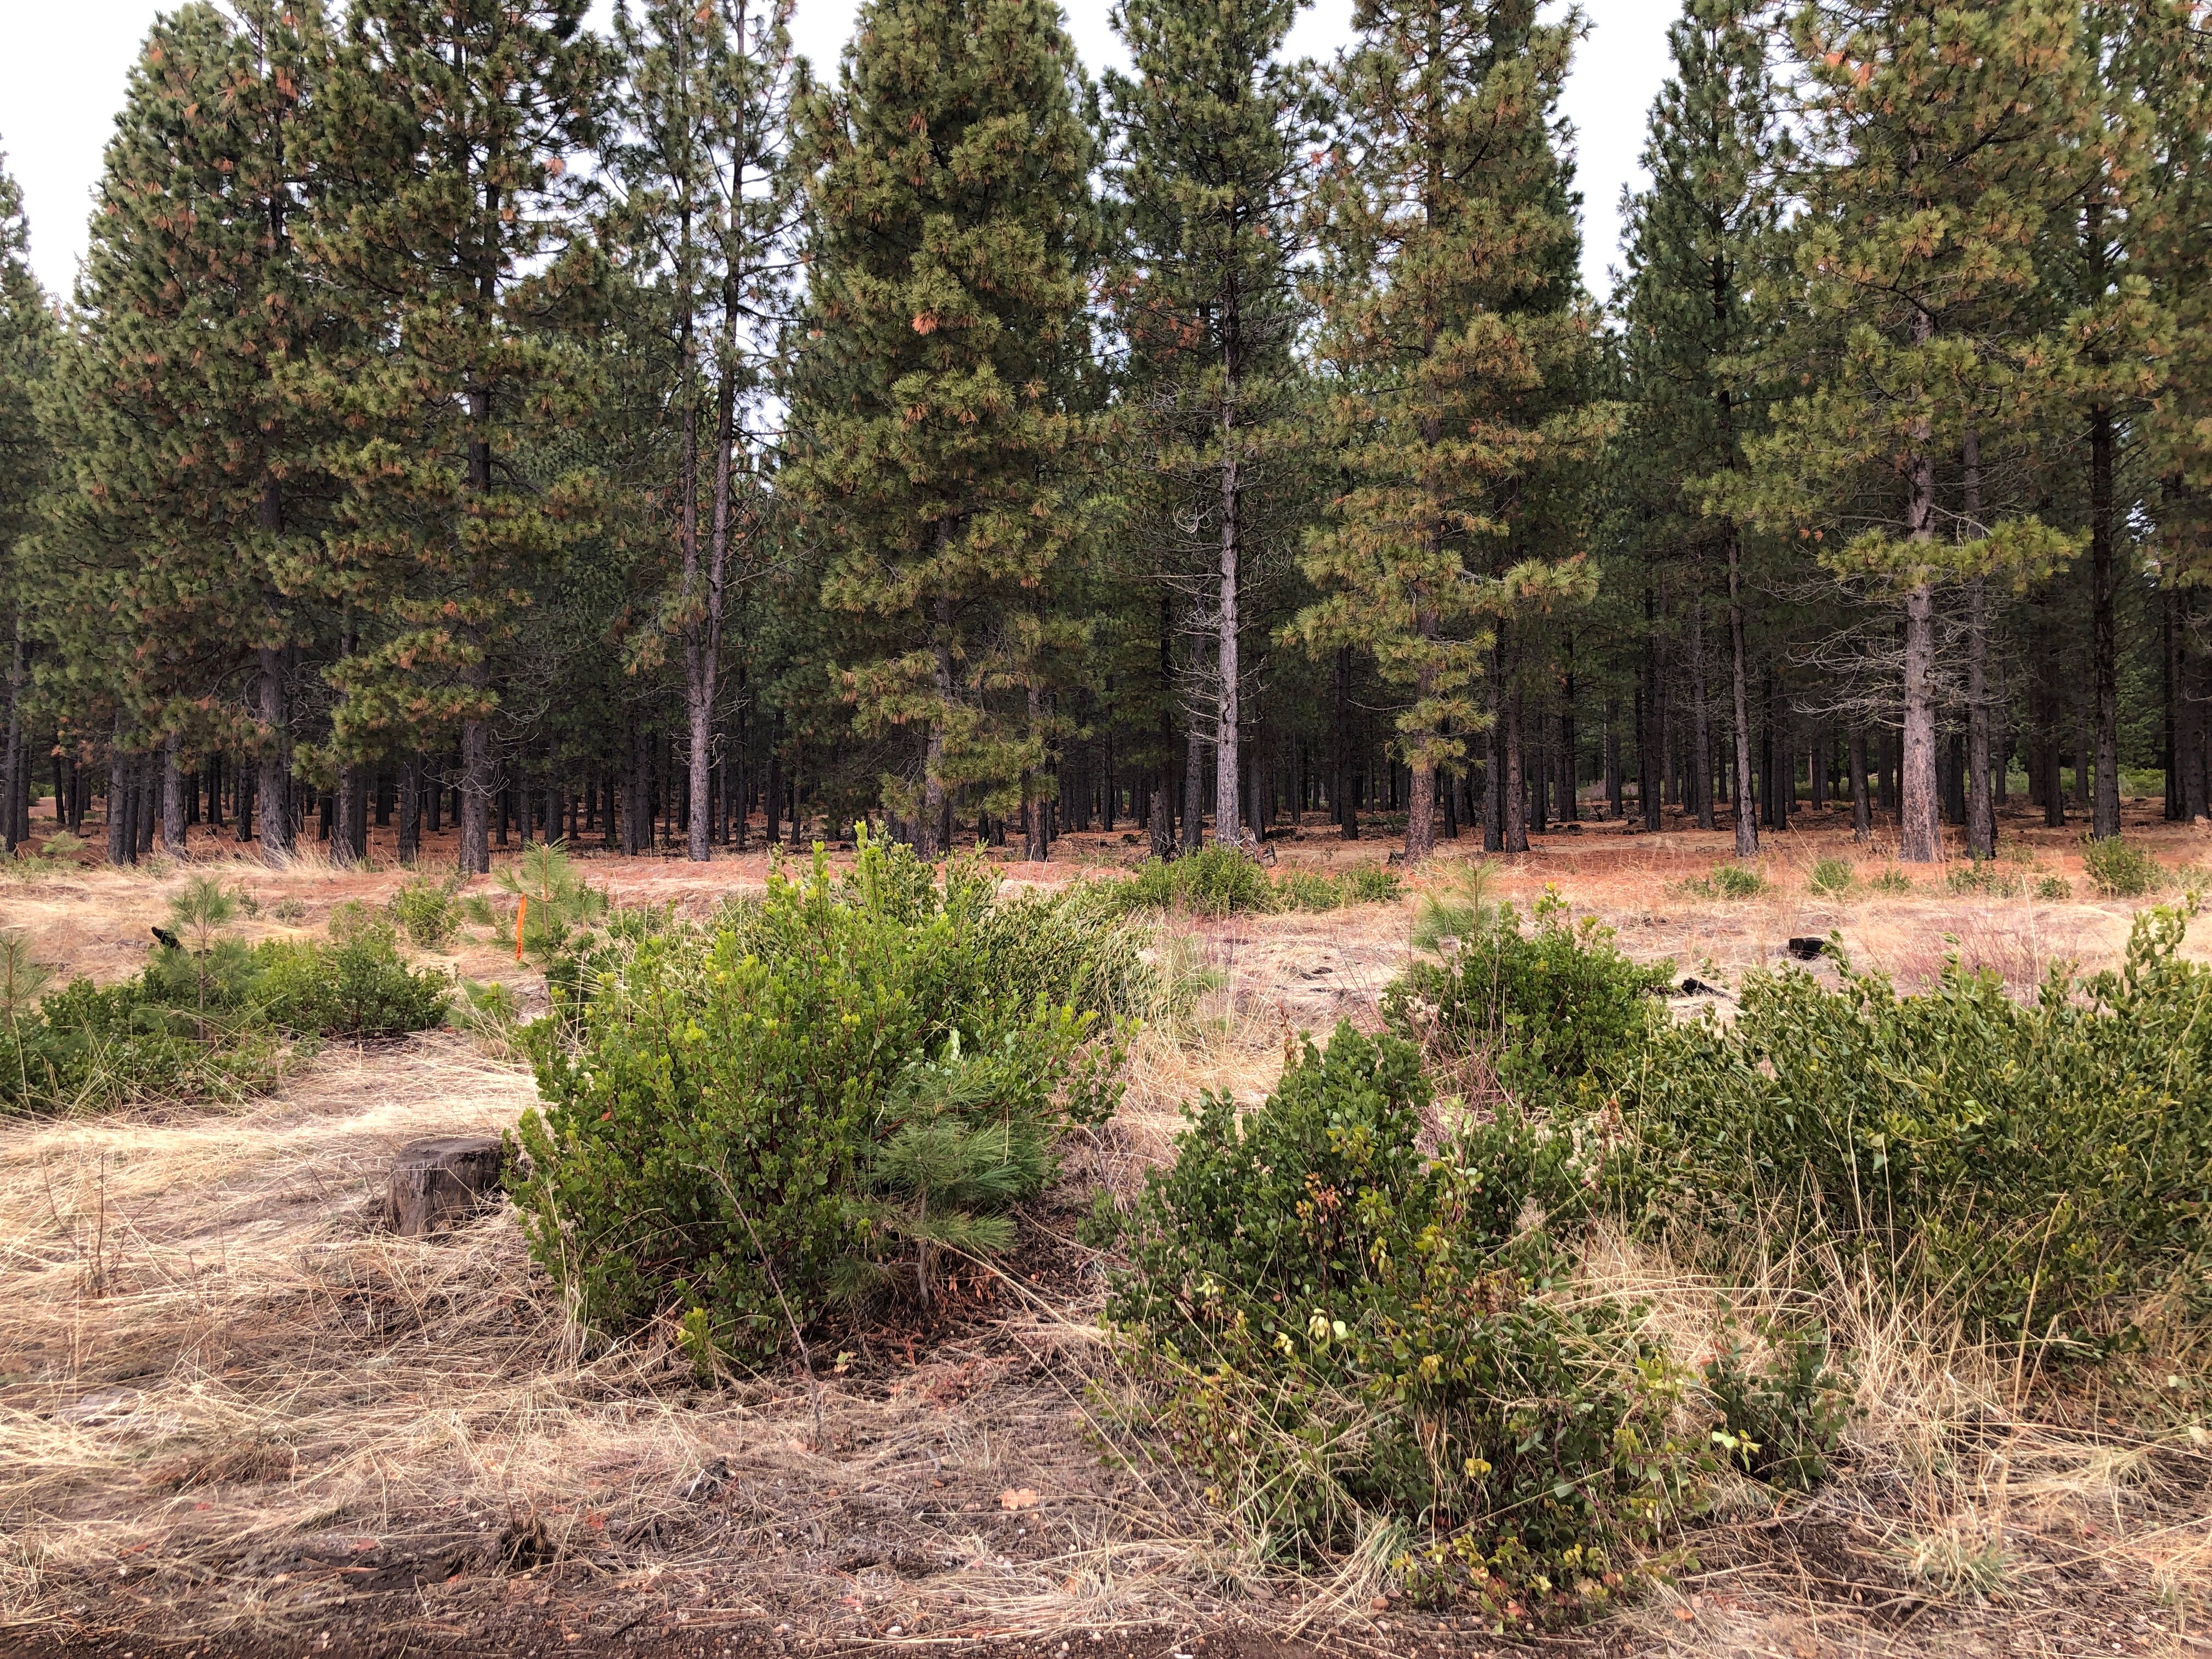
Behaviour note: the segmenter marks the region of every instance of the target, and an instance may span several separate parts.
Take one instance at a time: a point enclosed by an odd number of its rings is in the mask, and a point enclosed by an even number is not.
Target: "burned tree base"
[[[503,1158],[502,1139],[495,1136],[457,1136],[419,1140],[402,1147],[394,1156],[390,1174],[390,1208],[394,1231],[403,1237],[421,1237],[455,1224],[499,1194]]]

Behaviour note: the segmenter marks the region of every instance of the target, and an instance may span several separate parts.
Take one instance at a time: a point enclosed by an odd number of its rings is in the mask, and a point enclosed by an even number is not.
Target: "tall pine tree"
[[[836,87],[806,104],[810,324],[796,364],[795,461],[789,476],[805,508],[806,533],[831,550],[824,601],[860,623],[842,680],[863,729],[914,728],[924,736],[916,773],[885,779],[885,793],[929,854],[945,849],[956,793],[966,788],[987,811],[1018,805],[1036,822],[1048,795],[1047,659],[1067,637],[1045,604],[1048,576],[1085,533],[1086,508],[1066,477],[1083,419],[1069,401],[1084,341],[1087,264],[1096,233],[1088,186],[1095,145],[1077,110],[1076,59],[1048,0],[870,0]]]
[[[1745,438],[1756,433],[1762,403],[1746,368],[1756,352],[1759,318],[1749,302],[1750,283],[1762,259],[1771,258],[1780,208],[1768,173],[1782,141],[1760,6],[1753,0],[1690,0],[1668,35],[1675,70],[1653,109],[1644,161],[1653,183],[1630,203],[1626,347],[1637,412],[1620,465],[1637,471],[1642,535],[1712,547],[1725,569],[1733,720],[1735,854],[1744,859],[1759,854],[1758,818],[1754,811],[1742,529],[1726,510],[1707,519],[1700,511],[1698,480],[1741,468]]]
[[[1568,549],[1548,557],[1529,540],[1532,481],[1547,465],[1593,453],[1603,428],[1593,410],[1573,409],[1571,390],[1589,353],[1588,320],[1569,308],[1577,240],[1567,176],[1551,126],[1582,18],[1539,21],[1535,0],[1362,0],[1354,18],[1360,39],[1343,66],[1337,93],[1345,129],[1320,182],[1324,256],[1321,282],[1328,440],[1340,449],[1349,481],[1309,542],[1304,567],[1325,595],[1298,618],[1300,634],[1316,646],[1355,645],[1372,653],[1386,680],[1407,696],[1396,719],[1396,746],[1412,775],[1405,857],[1417,862],[1433,851],[1437,775],[1467,757],[1466,734],[1487,720],[1471,693],[1497,629],[1588,592],[1589,568]],[[1520,745],[1509,702],[1502,793],[1509,849],[1522,850]]]
[[[2008,0],[1934,10],[1892,0],[1821,0],[1800,9],[1792,27],[1811,82],[1807,116],[1814,160],[1802,181],[1809,203],[1799,249],[1802,313],[1786,349],[1815,348],[1800,370],[1812,389],[1778,406],[1771,432],[1752,443],[1753,481],[1717,492],[1720,506],[1817,547],[1830,570],[1891,596],[1901,612],[1900,854],[1906,862],[1941,860],[1936,737],[1943,693],[1937,612],[1939,588],[1998,574],[2024,583],[2065,556],[2069,544],[2029,513],[1992,514],[1978,499],[1976,445],[1996,428],[2028,417],[2043,386],[2044,345],[2013,337],[2016,306],[2038,289],[2035,250],[2055,192],[2066,187],[2066,112],[2079,104],[2072,6],[2049,0]]]
[[[489,809],[498,779],[496,652],[555,559],[592,528],[592,492],[586,483],[532,475],[531,445],[550,439],[587,407],[587,365],[569,331],[590,310],[599,274],[598,248],[583,235],[569,158],[592,141],[611,78],[606,52],[581,28],[586,0],[358,0],[318,104],[317,216],[308,251],[324,278],[349,298],[358,324],[357,349],[320,357],[301,391],[344,422],[347,436],[325,453],[349,484],[347,523],[331,538],[331,558],[351,585],[347,652],[330,674],[341,696],[332,718],[331,760],[337,766],[415,752],[459,737],[459,867],[469,873],[489,869]]]
[[[77,639],[73,658],[98,667],[67,696],[82,722],[102,719],[111,729],[111,855],[135,856],[114,811],[127,787],[150,796],[145,752],[163,744],[162,822],[173,851],[183,838],[178,757],[184,745],[240,748],[258,755],[260,842],[265,857],[282,858],[290,847],[289,787],[296,744],[292,694],[300,653],[314,643],[325,589],[319,535],[333,490],[313,461],[317,429],[293,397],[289,380],[306,356],[330,337],[331,319],[295,254],[310,95],[327,54],[317,8],[244,0],[229,18],[207,4],[186,5],[149,33],[107,154],[78,308],[78,343],[62,356],[46,407],[67,446],[69,475],[52,534],[62,630]]]
[[[1204,597],[1195,608],[1211,635],[1216,838],[1236,845],[1241,831],[1242,603],[1260,522],[1299,481],[1295,437],[1302,386],[1291,350],[1300,317],[1291,271],[1297,249],[1304,114],[1312,95],[1296,68],[1278,60],[1298,0],[1124,0],[1114,19],[1132,54],[1136,76],[1106,76],[1118,141],[1116,180],[1129,223],[1136,269],[1121,313],[1131,354],[1133,416],[1152,474],[1146,496],[1156,546],[1179,552],[1205,542],[1212,570],[1188,586]]]

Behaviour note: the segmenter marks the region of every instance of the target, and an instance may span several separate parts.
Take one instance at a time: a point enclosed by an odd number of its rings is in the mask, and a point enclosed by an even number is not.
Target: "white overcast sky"
[[[122,98],[128,68],[150,21],[173,4],[151,0],[0,0],[8,48],[0,54],[0,150],[23,190],[30,222],[33,261],[42,283],[57,295],[69,292],[86,245],[86,222],[106,142]],[[1581,185],[1586,199],[1585,280],[1600,298],[1608,292],[1607,268],[1617,262],[1618,204],[1624,185],[1643,183],[1638,164],[1648,110],[1668,70],[1665,27],[1679,12],[1678,0],[1583,0],[1595,27],[1566,88],[1565,112],[1577,130]],[[833,66],[850,29],[856,0],[799,0],[794,29],[799,48],[822,70]],[[1091,70],[1127,62],[1108,22],[1109,0],[1062,0],[1079,53]],[[1352,0],[1312,0],[1291,39],[1291,55],[1328,58],[1349,39]],[[594,0],[594,17],[603,24],[610,0]]]

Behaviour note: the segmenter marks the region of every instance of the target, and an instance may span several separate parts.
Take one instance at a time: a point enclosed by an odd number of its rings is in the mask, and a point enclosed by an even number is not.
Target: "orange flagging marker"
[[[519,896],[517,915],[515,926],[515,959],[519,964],[523,959],[524,924],[527,906],[527,896]]]

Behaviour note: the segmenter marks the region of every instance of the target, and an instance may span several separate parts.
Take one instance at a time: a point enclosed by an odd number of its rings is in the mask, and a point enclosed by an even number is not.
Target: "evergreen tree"
[[[1048,789],[1048,657],[1071,645],[1062,619],[1044,608],[1048,575],[1085,535],[1087,510],[1065,477],[1084,422],[1069,401],[1084,341],[1086,265],[1096,230],[1087,189],[1095,146],[1078,112],[1074,53],[1048,0],[870,0],[836,88],[808,100],[803,115],[808,187],[810,326],[796,366],[795,463],[789,476],[805,512],[805,532],[830,552],[824,601],[864,625],[842,677],[862,730],[917,727],[927,736],[918,777],[886,777],[884,794],[932,854],[946,845],[955,792],[968,787],[984,811],[1041,812]]]
[[[48,471],[52,450],[33,408],[57,342],[53,315],[28,264],[28,228],[19,189],[0,155],[0,612],[7,630],[5,731],[0,749],[0,853],[12,854],[28,833],[31,751],[27,720],[30,674],[28,625],[31,596],[24,544],[34,524],[34,506]]]
[[[1749,284],[1762,259],[1771,258],[1780,211],[1768,176],[1783,143],[1759,4],[1753,0],[1690,0],[1668,34],[1675,70],[1654,106],[1644,161],[1653,184],[1630,203],[1626,343],[1637,410],[1621,464],[1637,470],[1642,535],[1716,546],[1726,572],[1734,750],[1735,854],[1748,860],[1759,852],[1753,793],[1742,533],[1732,514],[1701,515],[1698,481],[1741,467],[1744,438],[1756,433],[1762,402],[1745,368],[1756,351],[1759,318],[1748,301]]]
[[[294,253],[308,101],[326,52],[317,8],[242,0],[230,16],[195,3],[156,24],[136,66],[106,163],[78,310],[77,339],[50,381],[49,422],[66,443],[67,471],[50,540],[64,655],[94,668],[62,694],[82,725],[101,719],[112,726],[110,855],[136,856],[114,820],[119,795],[149,748],[164,744],[162,823],[172,851],[183,842],[179,754],[185,746],[240,746],[258,754],[261,848],[273,860],[289,848],[295,659],[315,639],[322,586],[317,534],[331,492],[312,463],[313,425],[289,392],[290,373],[329,331],[327,316]]]
[[[1299,319],[1291,269],[1297,246],[1303,107],[1311,100],[1301,71],[1276,59],[1297,9],[1297,0],[1124,0],[1114,19],[1131,52],[1137,77],[1106,76],[1118,141],[1115,175],[1131,232],[1137,271],[1127,287],[1121,318],[1133,359],[1132,409],[1154,475],[1147,504],[1156,546],[1209,544],[1201,612],[1213,637],[1212,673],[1216,838],[1235,845],[1240,834],[1243,599],[1257,521],[1300,483],[1294,450],[1301,381],[1291,350]]]
[[[1405,856],[1416,862],[1433,850],[1437,775],[1465,758],[1465,735],[1487,721],[1470,693],[1498,626],[1588,593],[1589,568],[1570,552],[1547,558],[1529,540],[1534,477],[1549,463],[1591,456],[1602,429],[1595,411],[1554,406],[1588,353],[1588,322],[1568,307],[1577,242],[1567,178],[1550,125],[1582,19],[1539,22],[1534,0],[1362,0],[1354,20],[1361,38],[1340,70],[1337,96],[1346,127],[1320,182],[1325,263],[1320,284],[1330,441],[1340,449],[1350,479],[1308,543],[1304,568],[1325,595],[1298,618],[1301,635],[1318,647],[1352,644],[1373,654],[1387,682],[1411,695],[1396,718],[1397,747],[1413,776]],[[1502,798],[1509,850],[1523,842],[1517,703],[1507,702],[1503,772],[1491,785]]]
[[[532,476],[530,445],[551,440],[588,406],[586,362],[571,331],[589,313],[599,275],[597,247],[580,234],[569,157],[592,140],[610,79],[606,53],[580,27],[586,0],[358,0],[318,105],[316,224],[307,248],[322,277],[349,299],[358,324],[356,349],[319,356],[302,392],[344,419],[347,436],[325,453],[349,485],[346,523],[331,539],[331,562],[347,573],[356,625],[331,678],[341,696],[332,720],[331,757],[341,763],[420,752],[458,730],[460,752],[459,867],[466,872],[489,869],[489,809],[497,781],[495,652],[553,561],[593,527],[589,482]]]
[[[755,426],[788,264],[789,173],[783,153],[792,68],[788,29],[791,0],[646,0],[637,15],[618,4],[615,33],[628,70],[622,138],[610,159],[626,197],[611,225],[654,289],[674,349],[672,407],[679,434],[664,513],[673,519],[678,563],[665,599],[661,629],[681,642],[689,740],[688,852],[695,861],[710,857],[710,787],[718,693],[732,582],[758,565],[767,455]]]
[[[2026,512],[1998,517],[1978,502],[1974,446],[1994,428],[2033,417],[2046,348],[2013,337],[2014,307],[2037,290],[2036,246],[2055,191],[2065,190],[2065,128],[2054,115],[2076,106],[2072,7],[2045,0],[2006,0],[1938,10],[1890,0],[1820,0],[1799,9],[1792,30],[1812,85],[1806,112],[1814,159],[1802,182],[1809,204],[1798,253],[1803,320],[1795,331],[1812,390],[1778,407],[1772,432],[1751,444],[1755,481],[1716,491],[1718,507],[1818,545],[1829,569],[1893,594],[1903,612],[1900,858],[1939,861],[1937,588],[2000,573],[2023,582],[2064,557],[2069,544]]]

